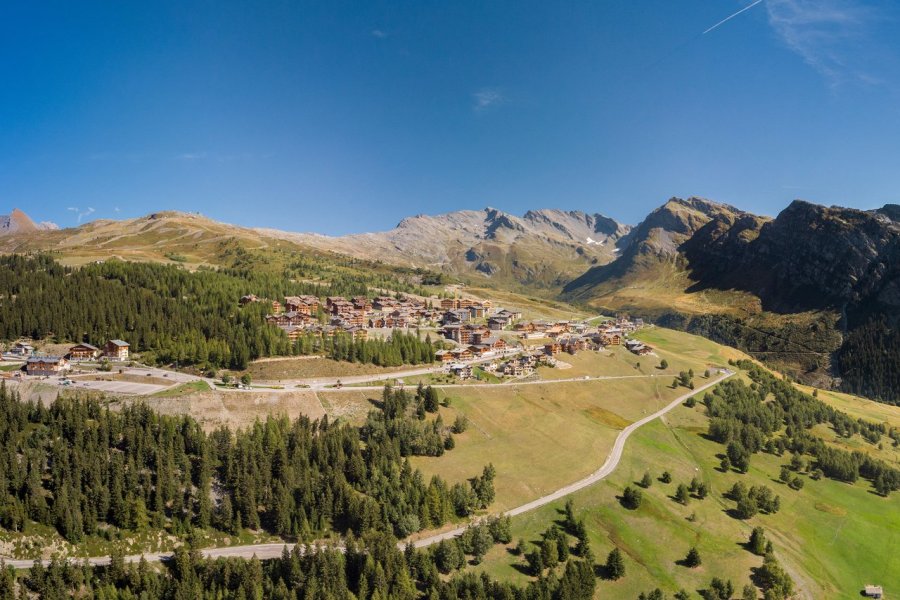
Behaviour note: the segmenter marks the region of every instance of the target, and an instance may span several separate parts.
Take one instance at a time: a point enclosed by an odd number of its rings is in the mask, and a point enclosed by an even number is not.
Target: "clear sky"
[[[204,1],[100,2],[66,1],[0,3],[0,214],[18,206],[35,218],[67,226],[99,217],[124,218],[164,209],[194,211],[237,224],[336,234],[389,228],[406,215],[492,206],[515,213],[542,206],[600,212],[632,224],[671,196],[700,195],[764,214],[775,214],[794,198],[866,208],[900,200],[900,3],[884,0],[764,0],[714,28],[753,0],[595,0],[584,2],[417,1],[389,2]]]

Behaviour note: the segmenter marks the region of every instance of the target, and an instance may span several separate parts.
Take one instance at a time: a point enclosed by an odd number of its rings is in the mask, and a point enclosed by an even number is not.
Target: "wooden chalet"
[[[78,361],[93,360],[99,357],[101,353],[100,348],[87,343],[83,343],[70,347],[68,355],[70,361]]]
[[[623,338],[617,333],[607,334],[602,336],[601,341],[602,345],[607,346],[618,346],[622,345]]]
[[[103,355],[111,360],[127,360],[129,357],[129,353],[130,345],[125,341],[118,339],[113,339],[106,343],[103,350]]]
[[[454,359],[458,361],[472,360],[474,356],[473,352],[469,348],[465,347],[451,350],[450,352]]]
[[[64,357],[52,356],[30,356],[26,362],[26,374],[36,376],[51,376],[58,375],[69,369],[69,363]]]
[[[313,308],[304,300],[296,296],[292,296],[290,297],[285,297],[284,302],[284,309],[288,312],[294,312],[309,315],[313,314]]]
[[[488,354],[493,351],[490,346],[486,344],[473,344],[468,347],[474,356],[483,356]]]
[[[295,342],[304,334],[305,328],[300,326],[294,325],[287,325],[279,327],[286,333],[288,338],[291,342]]]
[[[544,351],[547,355],[552,356],[556,356],[562,351],[562,347],[560,343],[556,342],[552,342],[544,345]]]
[[[496,331],[502,330],[508,325],[509,321],[505,319],[497,317],[489,317],[487,320],[487,324],[490,329]]]

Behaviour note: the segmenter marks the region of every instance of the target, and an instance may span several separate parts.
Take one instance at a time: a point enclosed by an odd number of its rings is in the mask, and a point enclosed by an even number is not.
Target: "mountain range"
[[[362,258],[377,258],[386,262],[443,271],[456,275],[488,280],[506,287],[556,289],[592,266],[615,260],[621,242],[625,239],[631,228],[603,215],[548,209],[527,212],[521,217],[492,208],[478,210],[464,210],[435,216],[418,215],[404,219],[391,231],[334,237],[311,234],[287,234],[270,230],[259,230],[265,234],[290,240],[302,244]]]
[[[823,206],[796,200],[774,218],[755,215],[732,206],[694,197],[670,199],[633,227],[598,214],[548,209],[513,215],[493,208],[408,217],[390,231],[334,237],[228,225],[194,214],[163,212],[125,221],[97,220],[72,229],[56,230],[35,224],[19,210],[7,216],[0,251],[53,250],[77,263],[106,256],[215,265],[237,247],[250,250],[280,249],[378,260],[388,264],[441,272],[464,281],[555,297],[609,311],[629,311],[737,346],[796,376],[821,385],[835,385],[887,401],[899,402],[900,374],[900,337],[894,331],[900,307],[900,205],[887,205],[874,211]]]

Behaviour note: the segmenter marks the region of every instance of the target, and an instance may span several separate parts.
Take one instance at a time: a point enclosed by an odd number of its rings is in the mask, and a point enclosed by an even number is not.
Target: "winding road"
[[[602,466],[586,477],[537,499],[504,512],[504,515],[513,516],[528,512],[558,500],[596,483],[610,475],[617,467],[622,457],[626,441],[639,428],[671,411],[692,396],[699,394],[733,375],[732,370],[720,369],[720,376],[678,397],[659,410],[625,427],[617,436],[611,450]],[[280,557],[285,547],[292,549],[294,545],[280,542],[262,544],[209,548],[200,550],[201,554],[207,558],[230,557],[269,559]],[[420,548],[459,536],[465,531],[467,525],[419,539],[412,542],[415,547]],[[137,562],[142,556],[149,561],[165,561],[173,555],[169,552],[125,556],[126,562]],[[23,560],[3,559],[6,565],[19,569],[29,568],[34,564],[34,560]],[[109,556],[87,558],[88,562],[93,565],[103,565],[109,562]],[[80,561],[85,559],[72,558]],[[400,546],[406,546],[403,541]]]

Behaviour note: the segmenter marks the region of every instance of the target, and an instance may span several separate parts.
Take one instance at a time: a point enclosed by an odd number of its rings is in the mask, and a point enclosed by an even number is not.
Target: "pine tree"
[[[621,553],[618,548],[614,548],[609,554],[605,566],[605,573],[607,578],[613,580],[617,580],[625,575],[625,564]]]

